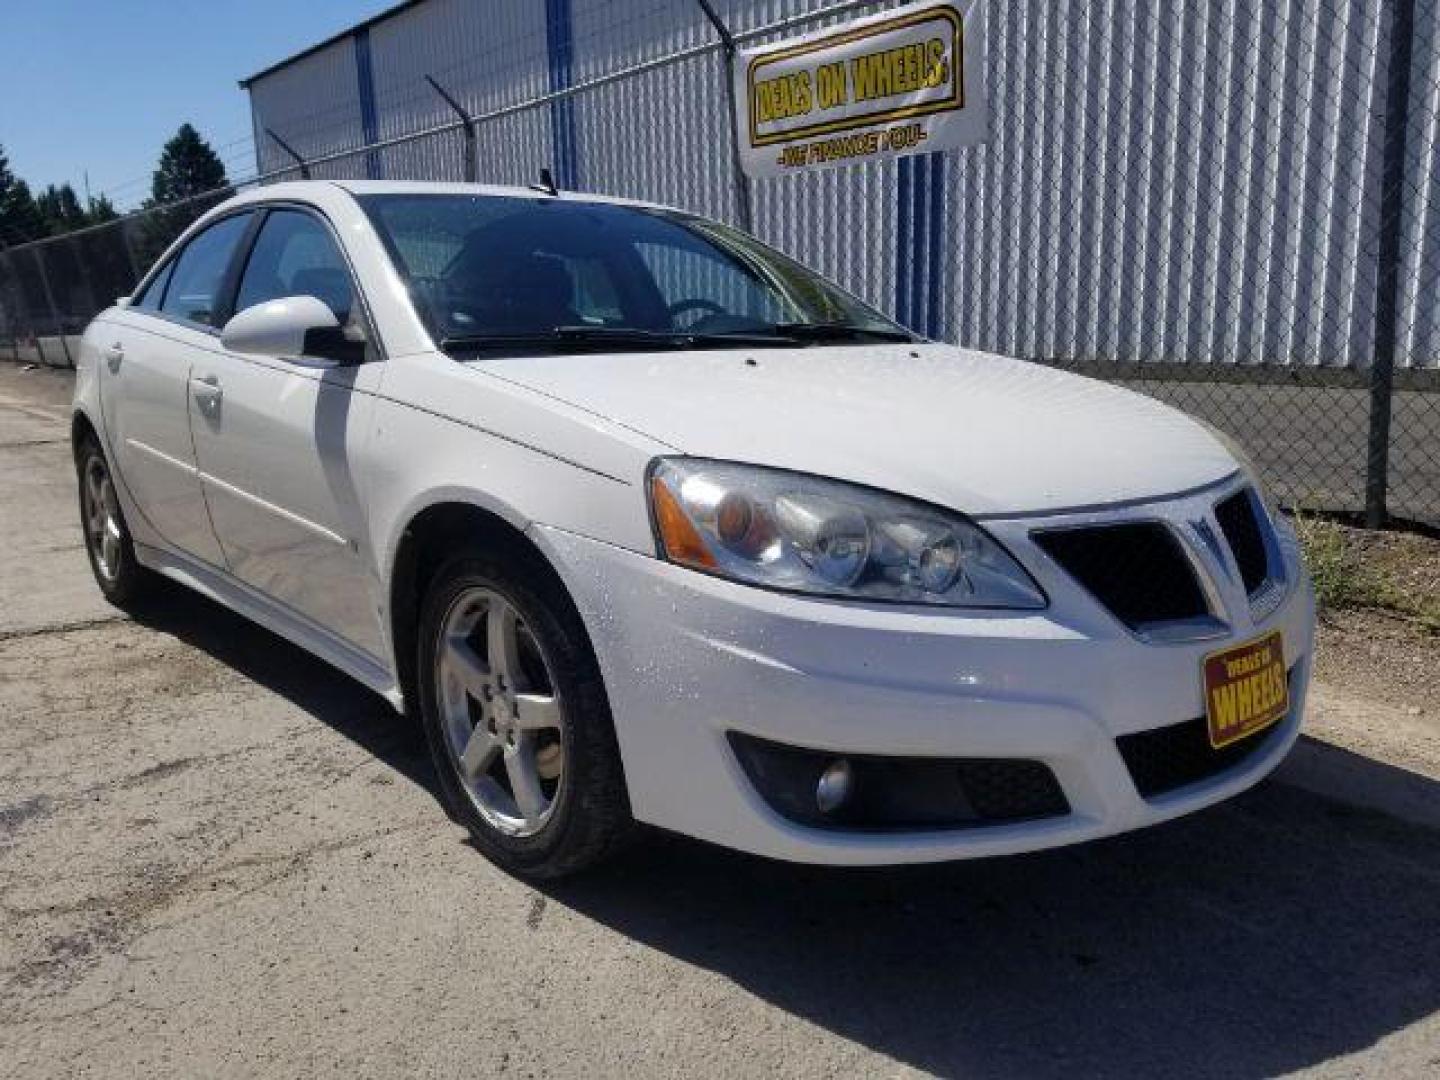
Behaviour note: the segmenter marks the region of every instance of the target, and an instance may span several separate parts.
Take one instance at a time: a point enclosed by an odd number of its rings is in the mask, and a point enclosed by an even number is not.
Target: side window
[[[349,271],[328,229],[312,215],[297,211],[277,210],[269,214],[259,232],[241,279],[236,304],[236,311],[264,302],[288,296],[307,295],[317,298],[330,307],[342,325],[348,322],[353,304],[353,291]]]
[[[204,230],[189,242],[175,261],[160,309],[165,314],[188,321],[214,327],[219,314],[220,292],[231,257],[250,220],[250,214],[245,213],[226,218]]]
[[[173,259],[152,279],[142,295],[132,302],[131,307],[141,310],[153,312],[159,310],[166,286],[174,270],[175,263]]]

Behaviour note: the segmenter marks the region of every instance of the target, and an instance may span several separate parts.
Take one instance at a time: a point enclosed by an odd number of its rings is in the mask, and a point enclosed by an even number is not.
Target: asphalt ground
[[[177,587],[137,620],[106,607],[90,579],[76,520],[66,426],[67,379],[0,364],[0,912],[0,1074],[10,1078],[80,1076],[706,1075],[1207,1076],[1436,1076],[1440,1056],[1440,719],[1329,683],[1316,686],[1309,736],[1273,780],[1218,809],[1126,837],[1038,855],[899,870],[839,871],[771,863],[656,834],[598,873],[540,890],[495,870],[443,814],[419,736],[367,691],[282,640]]]

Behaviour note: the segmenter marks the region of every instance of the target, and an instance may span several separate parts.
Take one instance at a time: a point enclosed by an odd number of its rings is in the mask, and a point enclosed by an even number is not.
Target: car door
[[[305,359],[246,356],[225,351],[217,345],[195,364],[191,377],[191,411],[197,458],[214,527],[230,570],[236,577],[377,658],[383,656],[378,585],[366,545],[361,462],[383,365],[378,362],[342,364]],[[238,311],[279,297],[313,295],[331,307],[343,325],[364,323],[353,278],[330,227],[318,214],[298,206],[266,209],[238,276],[232,309]]]
[[[198,233],[152,277],[133,303],[108,322],[100,362],[101,396],[110,448],[121,478],[150,526],[171,546],[213,565],[223,566],[223,555],[211,526],[198,473],[190,425],[188,381],[199,344],[215,339],[218,301],[228,269],[252,215],[240,213],[223,218]]]

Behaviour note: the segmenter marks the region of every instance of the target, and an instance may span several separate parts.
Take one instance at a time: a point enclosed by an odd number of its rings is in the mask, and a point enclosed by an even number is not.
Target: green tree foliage
[[[163,205],[221,189],[230,194],[224,164],[192,125],[185,123],[163,147],[158,166],[153,176],[151,205]]]
[[[0,147],[0,245],[12,246],[42,237],[46,232],[44,220],[39,212],[26,182],[14,176],[2,147]]]
[[[90,220],[71,185],[67,183],[59,186],[49,184],[35,199],[35,204],[45,224],[45,231],[50,235],[58,235],[90,225]]]
[[[152,182],[152,195],[142,206],[150,213],[145,216],[139,239],[139,258],[147,266],[190,224],[214,205],[233,194],[222,161],[191,124],[185,122],[164,146]]]
[[[119,215],[114,206],[107,196],[102,194],[89,198],[87,209],[87,216],[91,224],[102,224],[118,220]]]
[[[117,220],[119,215],[110,200],[103,195],[91,199],[83,207],[71,184],[49,185],[37,195],[33,195],[27,183],[14,176],[2,147],[0,147],[0,245],[13,246],[91,226]]]

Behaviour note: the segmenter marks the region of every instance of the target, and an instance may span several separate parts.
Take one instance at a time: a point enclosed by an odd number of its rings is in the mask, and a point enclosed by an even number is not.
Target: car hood
[[[598,355],[530,356],[473,360],[474,369],[533,390],[634,430],[687,455],[752,463],[838,478],[897,492],[975,515],[1046,512],[1158,497],[1202,486],[1233,474],[1238,465],[1214,436],[1183,414],[1142,395],[1044,366],[948,346],[884,345]]]

